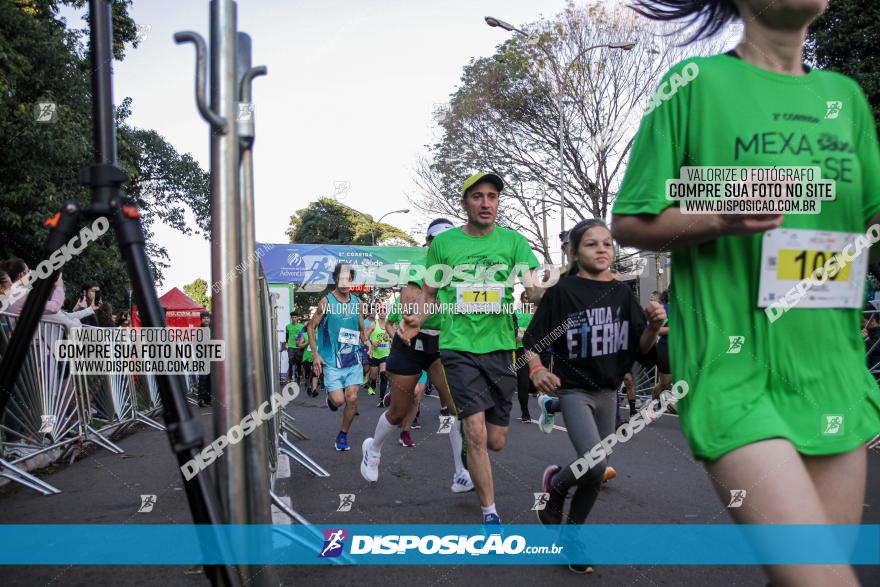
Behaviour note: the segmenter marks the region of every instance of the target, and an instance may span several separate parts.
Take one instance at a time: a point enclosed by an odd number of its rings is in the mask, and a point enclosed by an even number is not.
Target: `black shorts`
[[[440,354],[445,378],[456,407],[459,411],[459,419],[484,411],[487,422],[499,426],[508,426],[513,397],[517,391],[517,377],[513,369],[515,362],[515,352],[511,350],[496,351],[483,354],[476,354],[459,351],[443,350]]]
[[[386,370],[390,373],[401,375],[420,375],[422,371],[427,371],[434,362],[440,358],[439,351],[439,336],[420,332],[412,340],[410,346],[404,343],[395,335],[391,347],[391,353],[387,359]]]
[[[304,351],[303,349],[295,348],[288,347],[288,358],[295,363],[301,363]]]
[[[657,367],[659,372],[665,374],[670,374],[671,372],[669,359],[668,344],[657,341],[656,346]]]
[[[370,366],[373,367],[377,367],[386,362],[387,358],[387,357],[380,358],[370,357],[369,357],[368,361]]]
[[[312,366],[314,364],[310,361],[302,361],[301,365],[305,372],[309,378],[312,374]]]

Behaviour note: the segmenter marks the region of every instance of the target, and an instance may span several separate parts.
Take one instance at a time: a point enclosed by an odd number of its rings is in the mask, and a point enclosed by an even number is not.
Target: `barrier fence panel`
[[[92,409],[88,412],[89,425],[101,432],[122,432],[136,421],[136,410],[134,392],[134,383],[130,375],[122,374],[98,374],[78,377],[90,399]]]
[[[158,384],[155,375],[151,374],[133,375],[135,394],[135,419],[140,422],[145,424],[158,430],[166,430],[164,426],[152,418],[162,411],[161,401]]]
[[[275,394],[280,392],[280,384],[276,375],[277,370],[276,366],[277,358],[273,352],[274,342],[274,336],[276,325],[274,307],[274,298],[269,292],[267,283],[260,266],[259,271],[259,298],[261,317],[264,324],[264,343],[266,362],[262,370],[272,409],[273,417],[264,423],[268,429],[267,439],[270,476],[270,491],[274,491],[278,466],[279,444],[279,434],[282,409],[275,401]]]

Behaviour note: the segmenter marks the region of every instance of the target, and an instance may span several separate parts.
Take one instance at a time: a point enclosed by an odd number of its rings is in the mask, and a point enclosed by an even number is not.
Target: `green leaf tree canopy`
[[[77,182],[77,169],[90,164],[93,158],[91,94],[87,31],[71,29],[59,14],[61,4],[81,8],[86,0],[8,0],[0,2],[0,177],[0,258],[21,257],[33,268],[45,257],[43,248],[48,229],[43,224],[68,199],[84,203],[91,200],[90,192]],[[151,227],[157,219],[187,234],[205,233],[209,226],[209,177],[190,155],[181,155],[154,130],[134,128],[126,122],[131,112],[131,100],[125,97],[116,108],[119,165],[130,174],[124,192],[141,206],[152,272],[158,280],[167,266],[168,252],[151,240]],[[89,245],[82,253],[68,261],[62,269],[69,303],[73,301],[83,282],[96,279],[115,308],[128,306],[128,278],[111,232]],[[128,14],[131,1],[113,2],[114,56],[121,61],[126,46],[137,46],[135,23]],[[52,122],[39,122],[34,110],[40,102],[56,105]],[[188,228],[185,214],[189,210],[196,218],[197,228]]]
[[[376,245],[418,246],[417,242],[403,230],[386,223],[377,224],[372,216],[357,211],[331,198],[321,198],[291,216],[289,227],[286,232],[290,243],[358,245],[371,245],[374,232]]]
[[[208,284],[205,279],[197,278],[191,283],[183,286],[183,292],[194,301],[208,310],[211,310],[211,298],[207,294]]]

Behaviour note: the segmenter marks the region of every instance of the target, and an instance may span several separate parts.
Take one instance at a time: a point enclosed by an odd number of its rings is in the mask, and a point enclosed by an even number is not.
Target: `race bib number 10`
[[[795,229],[777,229],[765,233],[762,240],[761,265],[758,306],[764,308],[776,303],[788,303],[795,298],[797,308],[861,308],[867,264],[867,251],[847,261],[841,253],[846,247],[851,255],[853,251],[852,243],[859,234],[851,233]],[[825,270],[826,264],[837,255],[837,272]],[[805,280],[811,284],[806,288],[798,285]],[[797,286],[804,288],[804,293],[795,292]]]

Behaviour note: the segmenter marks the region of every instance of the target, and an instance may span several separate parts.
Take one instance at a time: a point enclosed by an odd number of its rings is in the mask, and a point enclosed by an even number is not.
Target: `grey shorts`
[[[515,362],[515,350],[496,351],[484,354],[475,354],[461,351],[441,350],[440,355],[444,376],[461,419],[485,411],[486,422],[499,426],[508,426],[512,404],[512,397],[517,393],[517,382],[516,373],[512,369]]]

